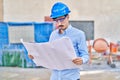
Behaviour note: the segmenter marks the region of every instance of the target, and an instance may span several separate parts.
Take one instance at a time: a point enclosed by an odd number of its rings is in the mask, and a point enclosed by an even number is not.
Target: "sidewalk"
[[[0,67],[0,80],[49,80],[50,75],[50,71],[48,69],[36,68],[25,68],[11,67]]]
[[[81,80],[120,80],[120,75],[119,77],[120,71],[120,69],[113,69],[111,70],[103,70],[89,71],[82,71],[81,74]]]
[[[100,62],[96,60],[97,61],[93,61],[92,64],[88,64],[82,65],[80,69],[81,69],[80,76],[81,76],[81,80],[120,80],[120,64],[119,60],[118,62],[114,62],[114,63],[116,66],[116,68],[113,68],[109,66],[111,65],[107,65],[106,59],[105,61],[100,61]],[[49,80],[50,78],[51,71],[45,68],[28,68],[12,67],[0,67],[0,80]]]
[[[11,67],[0,67],[0,80],[49,80],[50,76],[50,70],[43,68],[27,68]],[[120,75],[119,77],[120,73],[120,69],[114,68],[116,69],[103,69],[99,70],[101,69],[97,70],[99,69],[93,70],[82,70],[80,76],[81,76],[81,80],[120,80]]]

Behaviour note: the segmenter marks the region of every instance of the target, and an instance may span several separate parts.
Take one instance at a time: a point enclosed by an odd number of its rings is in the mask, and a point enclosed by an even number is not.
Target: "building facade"
[[[50,11],[51,7],[55,2],[60,1],[65,3],[70,7],[71,11],[70,16],[70,20],[75,21],[94,21],[94,37],[95,39],[100,37],[105,38],[111,41],[115,41],[116,42],[120,40],[119,33],[120,35],[120,23],[119,25],[120,20],[119,15],[120,17],[120,0],[33,0],[3,0],[3,10],[0,14],[0,17],[2,14],[3,19],[3,21],[18,21],[16,22],[25,21],[32,21],[43,22],[45,16],[49,16],[50,15]],[[5,14],[3,15],[2,13],[3,13]],[[0,0],[1,1],[2,3],[2,0]]]

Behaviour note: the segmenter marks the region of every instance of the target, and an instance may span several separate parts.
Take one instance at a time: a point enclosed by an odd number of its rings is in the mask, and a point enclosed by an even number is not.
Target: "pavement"
[[[110,65],[106,64],[106,61],[98,61],[94,62],[90,63],[92,64],[88,64],[82,65],[80,69],[81,69],[80,76],[81,76],[81,80],[120,80],[120,62],[118,61],[119,62],[115,62],[113,63],[117,66],[114,68],[113,69]],[[43,68],[29,68],[13,67],[0,67],[0,80],[48,80],[50,79],[51,71],[49,69]]]

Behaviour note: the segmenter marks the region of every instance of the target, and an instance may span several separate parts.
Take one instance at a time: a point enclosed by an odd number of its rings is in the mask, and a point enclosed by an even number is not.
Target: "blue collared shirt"
[[[87,45],[86,44],[86,40],[84,32],[71,26],[70,24],[66,30],[65,30],[63,34],[59,34],[59,33],[58,29],[54,30],[51,34],[49,41],[52,41],[58,39],[62,37],[69,37],[71,40],[73,44],[77,57],[81,57],[83,60],[83,64],[88,62],[89,59]],[[80,78],[80,72],[79,74],[80,70],[81,69],[76,68],[75,69],[71,69],[59,70],[54,70],[52,71],[51,80],[76,80]]]

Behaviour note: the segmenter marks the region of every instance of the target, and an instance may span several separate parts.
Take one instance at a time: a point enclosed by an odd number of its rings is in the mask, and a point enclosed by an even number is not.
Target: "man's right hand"
[[[28,56],[30,59],[34,59],[34,57],[32,55],[28,54]]]

